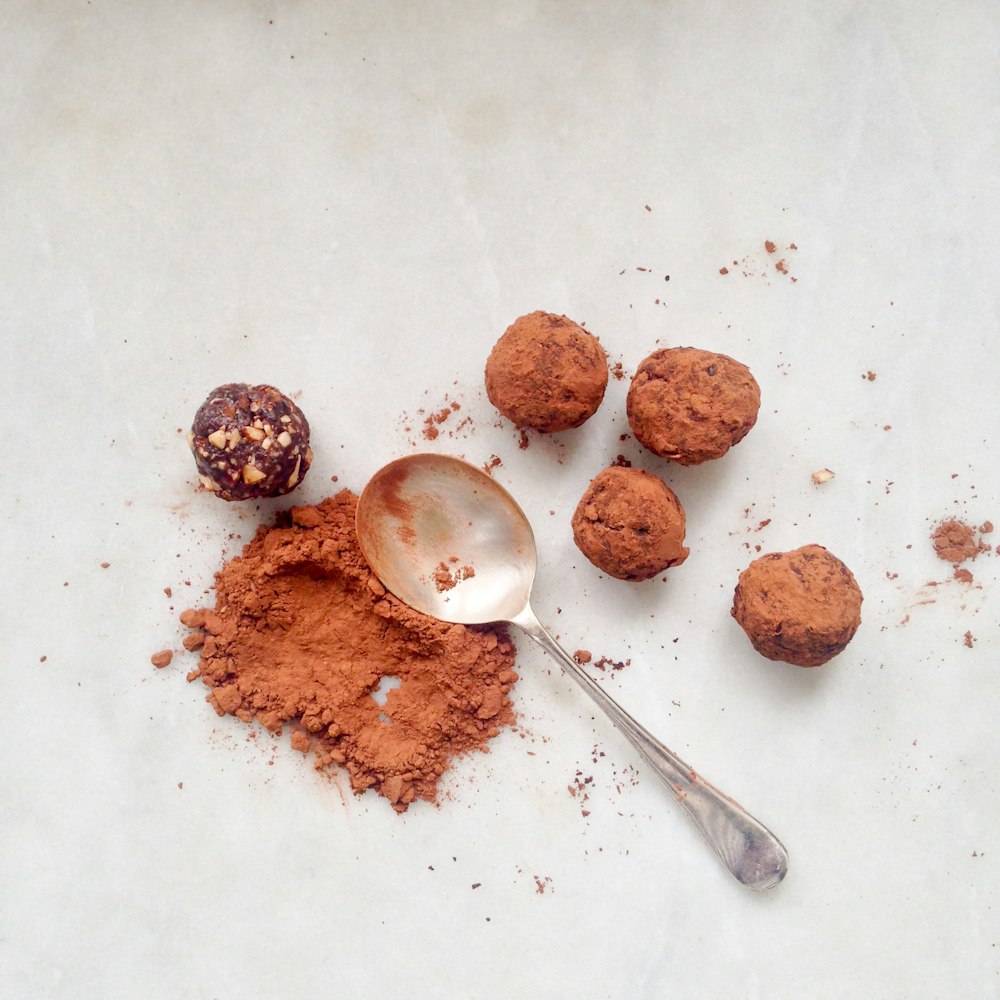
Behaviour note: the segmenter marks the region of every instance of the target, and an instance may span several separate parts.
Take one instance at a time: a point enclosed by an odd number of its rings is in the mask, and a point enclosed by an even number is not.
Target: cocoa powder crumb
[[[591,662],[592,658],[592,655],[590,651],[581,649],[576,651],[573,655],[574,660],[578,663],[582,664]]]
[[[975,640],[975,638],[971,632],[972,631],[967,630],[964,634],[964,645],[968,648],[973,648]]]
[[[150,658],[150,661],[154,667],[159,668],[167,667],[171,662],[173,657],[173,653],[170,649],[165,649],[153,654]]]
[[[981,544],[976,540],[974,528],[957,519],[951,518],[942,521],[936,525],[931,535],[932,544],[938,557],[944,561],[957,564],[976,557],[982,549]]]

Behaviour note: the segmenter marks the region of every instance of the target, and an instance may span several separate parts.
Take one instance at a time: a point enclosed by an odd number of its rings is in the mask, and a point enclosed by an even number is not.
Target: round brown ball
[[[294,402],[272,386],[231,383],[215,388],[196,412],[188,442],[195,458],[202,488],[227,501],[274,497],[287,494],[301,482],[309,468],[313,457],[309,444],[310,428],[305,416]]]
[[[767,658],[805,667],[822,665],[841,652],[849,643],[860,624],[860,612],[863,595],[852,573],[844,563],[821,545],[810,544],[789,552],[767,554],[753,561],[741,574],[735,590],[732,615],[744,630],[756,650]]]
[[[728,356],[690,347],[659,349],[643,360],[632,380],[627,399],[627,416],[635,438],[645,447],[661,457],[686,465],[694,465],[720,457],[745,437],[756,421],[760,403],[759,385],[746,366]]]
[[[600,407],[608,382],[607,356],[596,337],[565,316],[537,311],[516,319],[495,344],[486,363],[485,378],[487,394],[492,404],[517,426],[550,433],[572,429],[584,423]]]
[[[659,477],[640,469],[612,466],[599,473],[590,483],[576,508],[572,521],[574,539],[581,552],[596,566],[612,577],[630,581],[643,581],[684,562],[690,550],[683,545],[686,519],[682,505],[675,494]]]

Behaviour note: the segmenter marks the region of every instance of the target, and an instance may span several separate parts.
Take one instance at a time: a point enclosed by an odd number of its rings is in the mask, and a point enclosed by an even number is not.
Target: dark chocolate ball
[[[231,383],[215,388],[196,412],[189,438],[203,488],[228,501],[281,496],[291,491],[301,482],[309,468],[313,457],[309,444],[310,428],[305,416],[294,402],[272,386]]]

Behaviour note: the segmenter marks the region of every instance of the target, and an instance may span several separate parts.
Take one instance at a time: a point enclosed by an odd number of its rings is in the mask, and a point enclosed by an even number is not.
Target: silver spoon
[[[777,885],[787,872],[787,852],[778,839],[736,802],[716,789],[634,720],[562,648],[539,622],[528,604],[537,561],[534,537],[528,520],[512,496],[484,472],[463,461],[443,455],[419,454],[392,461],[373,476],[359,498],[356,522],[360,548],[378,578],[398,598],[420,612],[450,623],[475,624],[505,621],[518,627],[550,653],[599,705],[671,791],[731,874],[750,889],[761,890]]]

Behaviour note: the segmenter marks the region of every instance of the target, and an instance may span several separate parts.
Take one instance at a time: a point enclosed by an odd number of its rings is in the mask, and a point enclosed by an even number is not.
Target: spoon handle
[[[714,787],[653,736],[627,712],[565,651],[536,618],[529,606],[511,621],[553,656],[604,711],[671,791],[679,804],[685,810],[724,865],[739,882],[754,890],[767,889],[777,884],[786,875],[788,860],[787,852],[777,837],[733,800]]]

